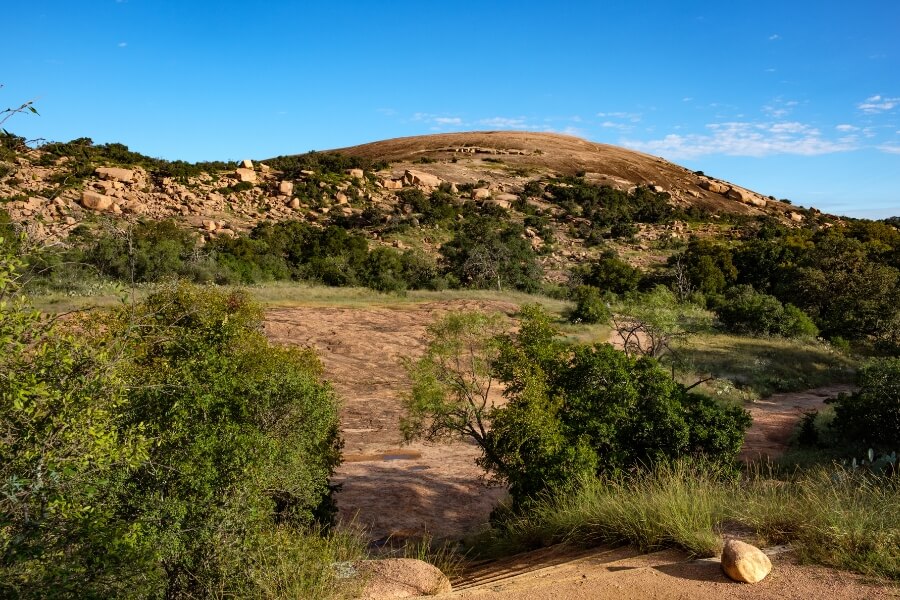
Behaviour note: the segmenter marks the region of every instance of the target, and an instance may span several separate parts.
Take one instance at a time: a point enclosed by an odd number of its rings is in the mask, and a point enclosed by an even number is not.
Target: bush
[[[729,331],[740,334],[779,335],[786,337],[814,337],[818,331],[811,319],[801,310],[790,304],[784,306],[776,297],[757,292],[750,285],[739,285],[729,289],[716,310],[718,318]]]
[[[740,408],[722,406],[712,399],[690,393],[651,358],[631,358],[607,344],[566,346],[559,341],[555,327],[539,306],[524,307],[518,333],[491,338],[498,322],[478,315],[448,317],[434,331],[444,333],[431,339],[426,357],[442,357],[420,361],[410,372],[414,384],[403,426],[408,436],[427,435],[434,439],[444,432],[471,437],[483,451],[479,463],[509,487],[514,509],[519,509],[543,493],[563,494],[579,475],[620,473],[642,464],[647,465],[684,456],[701,457],[718,464],[730,465],[742,445],[744,429],[750,424],[748,413]],[[493,409],[487,402],[486,391],[493,376],[504,382],[508,403]],[[458,368],[471,362],[480,366],[479,370]]]
[[[604,292],[611,292],[617,294],[624,294],[636,290],[641,280],[641,272],[624,261],[614,256],[605,256],[586,268],[582,268],[579,273],[585,284],[595,287]]]
[[[886,358],[871,362],[859,370],[858,377],[859,391],[849,395],[841,394],[835,402],[835,417],[832,422],[832,427],[843,441],[863,452],[871,448],[877,453],[888,453],[900,450],[900,358]]]
[[[575,303],[575,308],[569,313],[569,320],[573,322],[581,322],[591,324],[604,322],[608,321],[611,315],[610,311],[597,288],[592,286],[578,286],[572,292],[572,298]]]
[[[0,596],[26,598],[67,597],[166,597],[257,596],[276,587],[312,590],[311,595],[324,598],[337,592],[330,562],[343,559],[357,544],[332,543],[314,533],[330,523],[334,513],[328,480],[339,460],[338,411],[332,391],[319,381],[320,365],[311,351],[270,346],[261,331],[261,312],[243,295],[182,285],[165,288],[137,305],[73,319],[65,331],[17,304],[0,302],[0,403],[0,480],[4,489],[0,499]],[[0,255],[0,301],[13,289],[16,260]],[[279,561],[266,560],[264,554],[279,556]]]
[[[23,265],[16,255],[0,247],[0,440],[0,577],[0,596],[10,598],[78,597],[91,598],[126,596],[140,581],[152,548],[141,535],[141,525],[122,518],[121,492],[129,475],[147,460],[150,443],[141,428],[125,420],[123,408],[127,401],[127,385],[118,372],[117,349],[90,339],[77,325],[69,332],[31,310],[18,296],[17,278]]]
[[[504,287],[533,292],[539,289],[542,272],[530,243],[524,237],[524,228],[520,225],[489,216],[471,216],[464,221],[452,240],[444,244],[440,249],[447,272],[464,285],[479,288],[496,288],[501,291]]]

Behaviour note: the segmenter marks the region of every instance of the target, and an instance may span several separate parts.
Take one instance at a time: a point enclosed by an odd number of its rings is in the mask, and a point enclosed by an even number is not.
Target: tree
[[[689,393],[650,357],[630,357],[607,344],[587,345],[562,343],[549,317],[537,306],[523,307],[518,332],[497,335],[498,328],[482,315],[454,315],[432,332],[426,356],[409,369],[414,383],[407,400],[403,431],[433,439],[465,437],[474,440],[483,452],[478,461],[495,479],[508,485],[516,508],[523,506],[544,492],[561,493],[581,474],[613,473],[682,456],[694,456],[729,464],[738,452],[750,417],[742,409],[723,407],[711,399]],[[504,385],[507,404],[491,408],[487,394],[496,377]]]
[[[490,395],[495,383],[492,365],[500,350],[495,337],[505,330],[501,315],[472,312],[451,312],[427,328],[427,348],[424,356],[416,361],[407,359],[404,364],[412,384],[410,391],[403,398],[404,414],[400,423],[404,437],[408,442],[421,437],[430,441],[440,440],[471,439],[485,452],[489,451],[486,442],[489,420],[493,410]]]
[[[501,291],[505,287],[526,291],[536,291],[540,285],[541,270],[531,245],[524,237],[524,230],[521,225],[503,222],[491,217],[472,216],[466,219],[452,240],[442,246],[441,251],[447,271],[463,284],[479,288],[496,288]]]
[[[26,598],[127,596],[139,580],[153,550],[141,538],[139,525],[121,517],[121,490],[130,474],[146,462],[150,444],[141,427],[122,418],[122,408],[127,402],[127,386],[120,372],[119,348],[109,337],[93,338],[76,322],[68,329],[32,310],[17,291],[17,279],[23,264],[0,237],[0,451],[0,596]]]
[[[659,285],[647,293],[630,295],[627,300],[626,314],[612,316],[612,323],[624,352],[630,356],[646,356],[657,359],[674,352],[676,343],[709,325],[709,319],[706,312],[691,304],[679,302],[672,291],[664,286]]]
[[[857,378],[859,390],[851,395],[841,394],[835,401],[835,416],[831,426],[845,442],[863,451],[871,448],[878,453],[887,453],[900,451],[900,358],[886,358],[870,362],[859,371]]]
[[[819,332],[814,324],[805,313],[791,304],[783,305],[776,297],[758,292],[748,285],[739,285],[728,289],[716,310],[717,316],[727,330],[740,334],[779,335],[787,337],[813,337]]]
[[[146,536],[153,542],[156,568],[145,573],[147,580],[169,597],[205,595],[214,587],[235,591],[246,587],[251,574],[240,553],[280,523],[299,530],[319,522],[328,524],[332,515],[328,478],[339,461],[338,409],[332,390],[318,381],[321,366],[309,350],[271,347],[261,331],[261,310],[244,294],[179,284],[164,288],[134,307],[117,312],[102,323],[114,338],[129,340],[126,377],[130,390],[124,412],[128,426],[139,427],[154,441],[147,461],[128,478],[122,496],[126,514],[135,514]]]

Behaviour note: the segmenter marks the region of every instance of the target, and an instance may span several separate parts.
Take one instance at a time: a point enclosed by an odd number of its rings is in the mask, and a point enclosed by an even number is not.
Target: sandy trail
[[[326,376],[342,399],[341,428],[345,442],[343,462],[332,481],[343,485],[337,497],[341,522],[355,522],[367,528],[371,539],[418,537],[425,532],[435,537],[460,537],[485,524],[494,506],[506,491],[485,485],[481,480],[482,471],[474,463],[480,452],[468,443],[439,444],[417,443],[402,446],[399,422],[401,414],[400,395],[409,385],[400,361],[403,356],[420,357],[424,351],[425,327],[450,310],[477,310],[513,314],[519,307],[513,303],[461,300],[387,308],[302,307],[267,310],[265,327],[268,337],[274,342],[315,348],[324,364]],[[494,400],[502,400],[498,393]]]
[[[739,457],[741,460],[774,459],[781,455],[787,450],[790,440],[804,413],[813,410],[821,410],[825,405],[825,400],[836,397],[841,393],[853,392],[853,386],[846,384],[838,384],[799,392],[780,393],[752,403],[748,408],[754,422],[746,433],[744,445]]]
[[[828,568],[797,565],[787,553],[772,555],[773,571],[766,579],[755,585],[738,584],[726,578],[717,560],[690,560],[681,552],[672,549],[643,555],[628,547],[602,548],[580,551],[557,546],[487,564],[473,570],[454,582],[455,592],[440,597],[478,600],[641,600],[651,598],[695,600],[715,600],[726,598],[767,600],[820,598],[863,599],[898,598],[898,587],[889,584],[869,582],[860,576]]]
[[[369,530],[370,539],[420,537],[424,532],[438,538],[464,536],[485,524],[493,508],[506,491],[484,485],[482,471],[473,463],[479,455],[478,449],[469,443],[433,444],[418,442],[403,446],[399,429],[400,395],[409,385],[400,363],[402,356],[419,357],[424,351],[426,326],[451,310],[496,311],[511,315],[519,308],[513,303],[495,301],[457,300],[393,307],[298,307],[270,309],[266,316],[266,333],[273,342],[314,347],[324,363],[326,376],[342,399],[341,428],[345,442],[343,463],[336,472],[333,482],[343,484],[337,498],[342,523],[356,522]],[[748,407],[754,419],[741,454],[743,460],[765,456],[773,458],[783,453],[804,410],[822,408],[825,399],[853,389],[849,385],[837,385],[808,391],[773,395]],[[503,401],[498,392],[495,401]]]

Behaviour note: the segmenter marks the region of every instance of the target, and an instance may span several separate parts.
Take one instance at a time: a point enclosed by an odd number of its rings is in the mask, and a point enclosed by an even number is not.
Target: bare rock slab
[[[365,582],[365,586],[360,596],[360,600],[376,600],[400,598],[408,598],[449,593],[452,589],[449,579],[435,566],[417,559],[394,558],[379,560],[365,560],[354,563],[355,570]]]
[[[730,538],[724,545],[721,561],[722,569],[728,577],[735,581],[752,584],[763,580],[771,571],[772,565],[768,556],[755,546]]]

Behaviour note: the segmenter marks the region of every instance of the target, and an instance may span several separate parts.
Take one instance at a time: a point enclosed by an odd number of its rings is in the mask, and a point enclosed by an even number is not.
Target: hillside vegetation
[[[250,295],[271,303],[401,303],[444,295],[500,297],[522,307],[513,317],[453,311],[429,327],[425,354],[405,361],[409,382],[401,427],[407,438],[475,443],[486,475],[509,490],[509,500],[496,508],[486,538],[497,550],[561,541],[633,543],[644,549],[672,546],[710,555],[727,527],[741,526],[766,543],[795,542],[804,558],[891,578],[899,577],[897,455],[900,438],[900,233],[897,219],[860,220],[823,215],[639,153],[550,134],[482,132],[392,140],[330,152],[279,157],[259,162],[190,164],[149,158],[118,144],[94,144],[86,138],[32,148],[12,133],[0,136],[0,486],[0,594],[13,597],[329,597],[353,592],[332,565],[364,555],[359,539],[334,524],[333,474],[341,459],[340,406],[313,351],[272,345],[262,333],[262,309]],[[777,392],[856,380],[859,389],[804,417],[792,452],[768,471],[737,463],[753,402]]]

